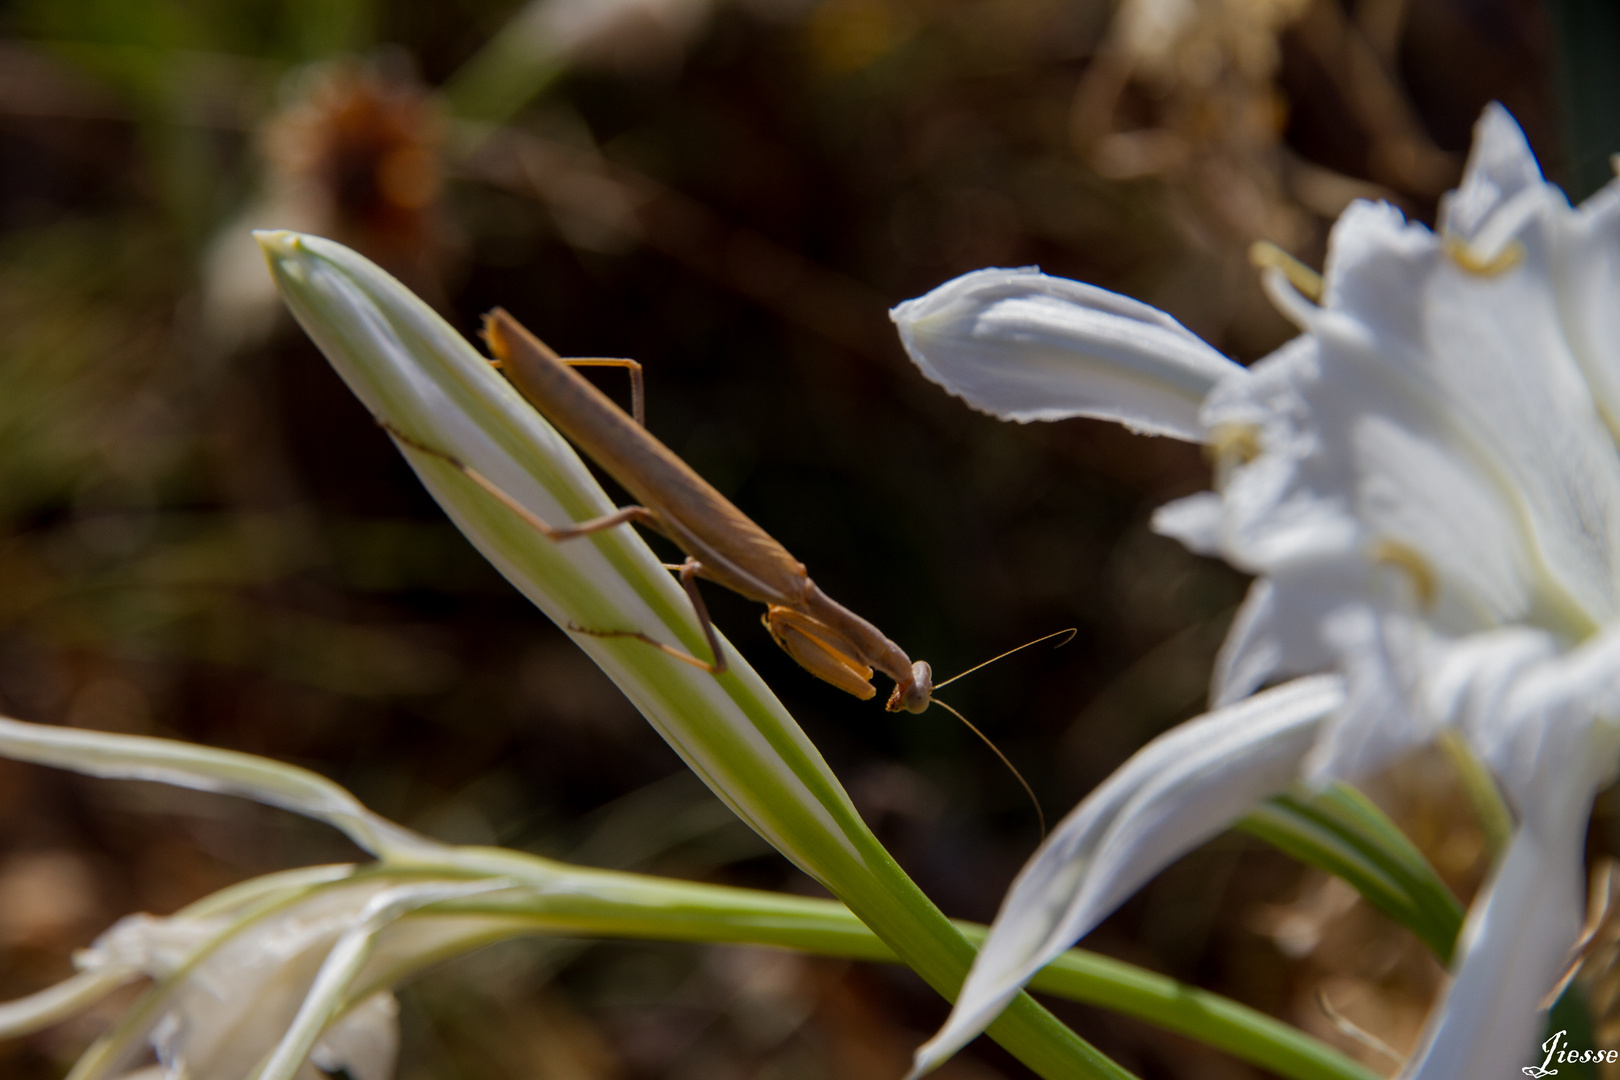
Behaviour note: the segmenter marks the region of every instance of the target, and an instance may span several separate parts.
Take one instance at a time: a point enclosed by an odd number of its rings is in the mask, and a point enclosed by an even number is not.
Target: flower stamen
[[[1270,269],[1281,271],[1291,285],[1303,296],[1314,303],[1320,303],[1324,288],[1322,275],[1293,256],[1277,245],[1268,241],[1257,241],[1249,247],[1248,255],[1251,265],[1261,270]]]
[[[1432,609],[1438,597],[1438,579],[1432,566],[1418,550],[1398,540],[1383,538],[1373,543],[1370,555],[1374,563],[1390,566],[1405,573],[1412,585],[1414,595],[1425,612]]]
[[[1217,473],[1222,477],[1233,468],[1249,464],[1261,455],[1263,450],[1260,426],[1252,424],[1230,423],[1218,425],[1211,430],[1205,451],[1215,465]]]
[[[1454,264],[1467,273],[1482,277],[1495,277],[1514,269],[1525,259],[1525,247],[1520,241],[1513,241],[1489,258],[1482,257],[1464,240],[1454,235],[1446,235],[1443,242],[1444,251]]]

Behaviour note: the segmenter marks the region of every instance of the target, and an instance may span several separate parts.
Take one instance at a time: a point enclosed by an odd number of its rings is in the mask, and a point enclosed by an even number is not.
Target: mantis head
[[[910,679],[902,683],[897,683],[886,705],[886,710],[890,712],[906,711],[914,714],[923,712],[927,709],[932,699],[933,684],[931,667],[927,662],[917,661],[912,666]]]

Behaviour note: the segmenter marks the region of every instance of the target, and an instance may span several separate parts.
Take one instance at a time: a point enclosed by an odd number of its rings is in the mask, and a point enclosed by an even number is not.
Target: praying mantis
[[[690,600],[713,660],[708,662],[638,631],[569,627],[572,631],[600,637],[629,637],[643,641],[679,661],[717,675],[727,671],[726,659],[696,583],[705,578],[766,606],[762,620],[776,643],[807,671],[864,701],[875,697],[874,669],[895,681],[885,709],[919,714],[936,702],[931,665],[911,658],[871,623],[830,598],[817,587],[799,561],[648,431],[643,424],[640,365],[631,360],[563,359],[501,308],[486,315],[483,335],[494,358],[515,388],[575,445],[612,475],[639,502],[593,519],[564,526],[548,524],[470,466],[383,424],[399,442],[450,462],[548,539],[563,542],[634,522],[664,534],[688,556],[683,563],[671,565]],[[632,381],[633,418],[574,370],[575,366],[627,367]],[[954,709],[939,701],[991,747],[1035,800],[1029,785],[994,744]]]

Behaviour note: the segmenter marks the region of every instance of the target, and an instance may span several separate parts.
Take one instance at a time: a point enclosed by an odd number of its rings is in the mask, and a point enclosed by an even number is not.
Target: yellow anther
[[[1444,249],[1449,258],[1461,269],[1468,273],[1483,277],[1495,277],[1513,269],[1522,262],[1526,254],[1524,246],[1520,241],[1512,241],[1489,259],[1481,258],[1467,242],[1457,237],[1448,235],[1444,241]]]
[[[1374,543],[1371,550],[1371,557],[1374,562],[1393,567],[1405,573],[1411,582],[1416,599],[1424,609],[1432,608],[1438,596],[1439,583],[1434,570],[1425,557],[1416,548],[1397,540],[1385,538]]]
[[[1260,427],[1252,424],[1222,424],[1212,430],[1207,449],[1212,458],[1221,466],[1246,465],[1261,455],[1262,448]]]
[[[1250,246],[1248,254],[1251,264],[1260,269],[1279,269],[1295,289],[1309,300],[1319,302],[1323,292],[1323,280],[1322,276],[1275,244],[1267,241],[1257,241]]]

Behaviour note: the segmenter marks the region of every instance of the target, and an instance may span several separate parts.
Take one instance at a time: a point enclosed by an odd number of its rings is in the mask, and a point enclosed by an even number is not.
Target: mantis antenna
[[[984,667],[1021,650],[1057,637],[1067,635],[1064,640],[1053,648],[1059,648],[1068,643],[1077,633],[1077,628],[1067,628],[1041,637],[1025,643],[974,666],[944,681],[934,684],[935,689],[945,686],[979,670]]]
[[[1042,840],[1047,836],[1047,829],[1043,811],[1037,798],[1031,787],[1019,771],[995,744],[960,712],[937,697],[932,697],[931,702],[944,708],[955,716],[997,756],[1024,789],[1036,812]]]
[[[974,725],[958,710],[936,697],[931,697],[932,703],[940,705],[955,716],[997,756],[1024,789],[1036,812],[1042,839],[1046,837],[1047,829],[1043,811],[1039,802],[1029,783],[993,741]],[[1018,651],[1057,637],[1065,638],[1055,648],[1059,648],[1068,643],[1077,633],[1077,628],[1068,628],[1032,640],[989,659],[935,685],[936,690]]]

